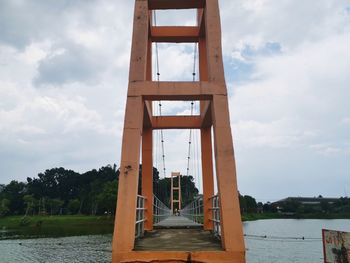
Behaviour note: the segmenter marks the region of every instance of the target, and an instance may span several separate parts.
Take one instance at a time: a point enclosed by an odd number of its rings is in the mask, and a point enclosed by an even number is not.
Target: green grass
[[[295,218],[304,219],[350,219],[350,213],[325,213],[317,212],[319,213],[313,213],[297,214],[293,217]]]
[[[0,239],[17,238],[53,237],[75,236],[84,235],[110,234],[113,232],[114,222],[114,217],[99,216],[66,215],[62,216],[28,216],[23,223],[23,216],[16,216],[0,217]],[[242,214],[242,221],[249,221],[267,219],[287,218],[306,219],[350,219],[350,213],[324,214],[326,213],[303,214],[295,215],[287,217],[277,213],[268,213],[258,214],[255,213],[251,214]]]
[[[274,219],[283,218],[280,214],[276,213],[250,213],[248,214],[242,214],[242,221],[250,221],[266,219]]]
[[[6,234],[2,231],[2,238],[21,238],[44,237],[55,237],[70,236],[83,235],[106,234],[112,233],[114,225],[114,218],[109,218],[102,216],[85,216],[78,215],[74,216],[39,216],[27,217],[25,222],[23,222],[23,216],[13,216],[0,218],[0,230],[1,230],[6,230]]]

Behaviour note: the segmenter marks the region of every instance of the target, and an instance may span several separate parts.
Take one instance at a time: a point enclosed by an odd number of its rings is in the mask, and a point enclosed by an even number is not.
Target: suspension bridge
[[[117,207],[112,250],[112,262],[231,262],[240,263],[245,262],[245,249],[239,205],[234,154],[228,107],[227,90],[225,82],[221,44],[221,30],[218,0],[135,0],[134,20],[128,90],[123,135]],[[203,194],[198,196],[189,204],[184,204],[181,195],[181,173],[171,173],[171,197],[170,204],[164,204],[154,195],[153,182],[154,150],[158,151],[161,157],[160,165],[163,176],[167,176],[165,153],[165,138],[164,131],[168,129],[189,129],[189,134],[186,176],[190,175],[191,156],[195,153],[193,131],[198,130],[200,134],[200,154],[197,149],[197,157],[201,157],[201,173],[197,173],[202,183]],[[192,81],[161,81],[160,66],[158,55],[158,43],[194,43]],[[197,22],[195,26],[157,26],[156,10],[170,10],[173,9],[197,9]],[[189,101],[191,115],[167,116],[162,114],[162,101]],[[141,187],[139,187],[139,163],[142,163],[141,180]],[[217,194],[214,194],[214,174],[217,182]],[[153,64],[152,53],[155,53],[155,67]],[[154,149],[154,145],[160,145],[160,150]],[[199,113],[195,114],[197,104]]]

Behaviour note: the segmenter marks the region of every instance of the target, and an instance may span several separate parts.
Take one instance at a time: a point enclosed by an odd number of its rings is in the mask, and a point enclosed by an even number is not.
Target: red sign
[[[331,230],[322,229],[323,248],[324,254],[324,263],[350,263],[350,233]]]

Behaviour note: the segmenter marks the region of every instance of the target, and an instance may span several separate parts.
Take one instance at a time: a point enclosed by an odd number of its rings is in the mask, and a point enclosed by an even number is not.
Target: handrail
[[[184,208],[180,211],[181,215],[197,223],[203,223],[204,208],[203,205],[203,197],[201,196],[199,197],[198,197]],[[220,208],[220,202],[218,194],[213,196],[208,199],[211,200],[211,204],[212,204],[211,208],[209,208],[212,212],[212,218],[209,220],[213,222],[213,233],[216,237],[221,238],[221,229]]]
[[[171,215],[171,210],[154,195],[153,198],[153,218],[154,224],[158,223]]]
[[[203,222],[203,197],[201,196],[199,197],[198,197],[184,208],[180,211],[180,214],[185,217],[197,223],[202,224]]]
[[[212,214],[212,218],[210,219],[213,223],[213,232],[216,237],[221,238],[221,230],[220,211],[220,203],[218,194],[213,196],[208,199],[212,200],[212,208],[211,206]]]
[[[145,214],[145,202],[146,198],[144,196],[138,195],[137,196],[136,217],[135,228],[135,238],[139,238],[143,236],[144,234],[144,222],[146,221]]]

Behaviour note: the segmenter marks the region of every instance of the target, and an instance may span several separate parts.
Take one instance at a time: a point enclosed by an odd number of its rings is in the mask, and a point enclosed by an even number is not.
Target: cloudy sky
[[[230,109],[237,164],[239,189],[244,194],[249,194],[264,202],[288,196],[350,196],[350,0],[305,0],[221,0],[225,72],[230,96]],[[61,166],[81,172],[108,164],[119,163],[121,138],[127,86],[132,26],[133,0],[74,0],[49,1],[33,0],[0,0],[0,183],[7,183],[14,179],[22,181],[49,168]],[[161,80],[190,80],[192,76],[194,45],[158,45]],[[189,131],[164,131],[167,171],[185,172]],[[192,25],[195,20],[195,11],[157,12],[157,25]],[[190,103],[163,103],[163,114],[190,113]],[[196,165],[191,165],[191,170],[199,183],[200,174]],[[198,135],[194,132],[193,145],[199,144]],[[197,156],[198,147],[193,147],[192,158]],[[155,161],[160,166],[158,149]],[[159,133],[154,136],[159,141]]]

